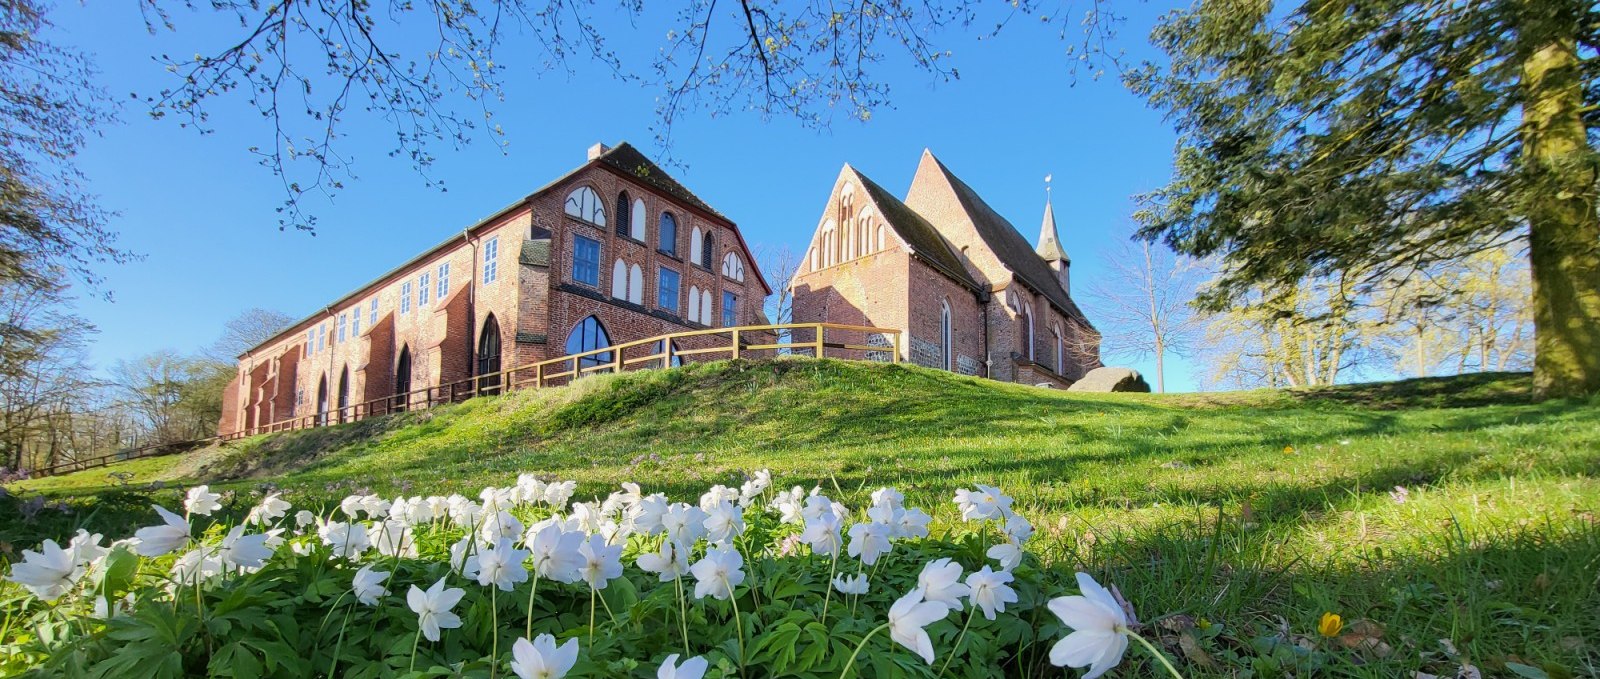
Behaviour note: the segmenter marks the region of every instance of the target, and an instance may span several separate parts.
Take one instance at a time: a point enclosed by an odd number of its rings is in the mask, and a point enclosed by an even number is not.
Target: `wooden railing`
[[[63,463],[30,471],[34,478],[95,468],[124,460],[175,454],[209,443],[236,440],[260,434],[307,429],[463,401],[474,396],[499,394],[503,391],[561,385],[588,375],[651,367],[670,367],[676,359],[703,356],[737,359],[758,351],[823,358],[829,351],[886,354],[886,361],[899,363],[902,351],[901,330],[827,323],[793,323],[719,328],[666,334],[554,358],[436,386],[422,388],[306,416],[294,417],[232,433],[190,441],[153,445],[86,460]],[[855,344],[826,340],[828,331],[886,336],[888,345]],[[727,345],[675,350],[676,341],[704,337],[727,341]],[[747,340],[771,336],[777,341],[750,345]],[[642,348],[651,353],[627,357],[628,351]],[[810,334],[810,339],[796,341],[795,336]]]

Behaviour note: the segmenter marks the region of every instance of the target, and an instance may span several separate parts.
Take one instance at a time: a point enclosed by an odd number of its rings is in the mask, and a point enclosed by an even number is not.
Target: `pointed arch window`
[[[696,286],[692,285],[689,290],[688,299],[688,319],[695,322],[702,322],[701,303],[700,289]]]
[[[662,252],[673,256],[677,256],[677,221],[671,212],[662,212],[660,219],[658,238],[659,237],[658,249]]]
[[[328,381],[326,375],[323,375],[319,381],[317,400],[316,422],[316,426],[322,426],[328,424],[329,404]]]
[[[722,263],[722,274],[726,277],[740,282],[744,281],[745,274],[744,265],[741,257],[736,252],[729,252],[725,254]]]
[[[628,277],[628,269],[626,263],[620,258],[615,261],[612,269],[611,296],[618,299],[627,299],[628,286],[629,282]]]
[[[714,258],[715,247],[714,246],[714,236],[713,232],[708,230],[702,236],[701,256],[700,265],[707,269],[711,269]]]
[[[635,304],[642,304],[642,293],[643,287],[642,268],[637,264],[632,264],[629,270],[627,296],[627,300]]]
[[[603,228],[606,226],[606,215],[603,203],[595,190],[588,186],[580,186],[569,194],[565,202],[564,211],[568,215]]]
[[[1035,361],[1034,340],[1034,320],[1031,311],[1031,300],[1019,300],[1021,307],[1021,331],[1022,335],[1021,340],[1024,349],[1021,353],[1030,361]]]
[[[346,411],[349,406],[350,392],[350,377],[348,365],[342,369],[338,384],[337,401],[337,419],[340,423],[347,421],[347,416]]]
[[[411,354],[408,346],[402,346],[396,366],[394,388],[394,405],[400,409],[404,409],[408,403],[412,377],[412,363]]]
[[[599,320],[591,315],[579,322],[570,332],[565,345],[565,353],[569,355],[610,347],[611,341],[607,332]],[[608,364],[613,361],[612,353],[608,351],[586,356],[578,360],[577,369],[583,369]]]
[[[633,200],[630,218],[631,237],[641,243],[646,241],[647,220],[647,216],[645,204],[643,200],[637,198]]]
[[[495,316],[491,314],[486,317],[480,337],[477,350],[477,394],[482,395],[492,395],[500,393],[501,377],[501,333]]]
[[[623,191],[619,193],[616,204],[616,234],[620,236],[631,237],[632,229],[632,214],[630,209],[631,201],[628,191]]]
[[[947,300],[942,302],[940,331],[941,361],[943,369],[954,372],[955,367],[952,311]]]
[[[690,236],[690,248],[689,259],[692,263],[701,264],[704,256],[702,233],[698,226],[692,228]]]

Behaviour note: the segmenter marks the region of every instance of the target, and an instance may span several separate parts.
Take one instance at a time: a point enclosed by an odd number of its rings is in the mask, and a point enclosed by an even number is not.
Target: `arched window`
[[[347,418],[346,410],[349,405],[350,388],[349,379],[349,368],[346,367],[342,369],[338,385],[337,402],[338,413],[337,418],[339,422],[344,422]]]
[[[616,229],[617,236],[630,236],[631,232],[632,221],[630,209],[631,200],[627,191],[623,191],[618,194],[616,212],[617,216]]]
[[[619,299],[626,299],[628,288],[628,269],[626,263],[620,258],[614,261],[612,272],[611,297]]]
[[[317,401],[316,422],[316,426],[322,426],[328,423],[329,399],[327,378],[324,374],[319,381]]]
[[[671,351],[667,360],[669,367],[680,367],[682,364],[682,359],[678,354],[679,348],[675,340],[670,342]],[[652,354],[659,354],[663,353],[663,343],[659,341],[652,346]],[[659,366],[659,361],[653,364]]]
[[[816,247],[812,247],[809,252],[810,266],[811,270],[815,271],[821,268],[818,249]]]
[[[633,239],[642,242],[646,242],[647,217],[645,205],[643,199],[634,199],[630,219],[631,232],[630,234]]]
[[[412,367],[411,355],[408,346],[403,346],[396,365],[394,389],[396,406],[403,409],[408,403],[409,393],[411,389]]]
[[[745,276],[744,267],[742,260],[737,253],[731,251],[725,254],[722,264],[722,274],[731,279],[742,282]]]
[[[688,296],[688,318],[695,322],[702,322],[700,289],[696,286],[691,286]]]
[[[564,211],[568,215],[601,227],[606,227],[606,215],[603,204],[598,194],[591,188],[587,186],[581,186],[570,193],[565,202]]]
[[[690,239],[690,251],[689,260],[696,264],[702,263],[703,251],[702,232],[697,226],[692,229]]]
[[[883,250],[886,246],[886,233],[884,225],[881,224],[876,227],[876,250]]]
[[[700,262],[703,267],[707,269],[711,269],[715,251],[714,242],[714,233],[708,230],[702,236],[703,241],[701,249],[701,258]]]
[[[1024,349],[1021,353],[1030,361],[1035,361],[1034,344],[1034,322],[1031,310],[1031,300],[1019,299],[1019,303],[1021,307],[1021,339]]]
[[[660,219],[659,230],[659,240],[658,249],[662,252],[675,256],[677,252],[677,225],[675,217],[669,212],[663,212]]]
[[[637,304],[642,304],[642,294],[643,280],[641,267],[637,264],[633,264],[629,269],[627,299],[630,302]]]
[[[1052,330],[1054,340],[1055,362],[1055,369],[1058,374],[1065,375],[1065,347],[1063,334],[1059,324],[1055,324]]]
[[[954,372],[955,366],[952,313],[948,301],[942,302],[940,339],[942,368]]]
[[[708,289],[701,292],[701,315],[700,322],[708,326],[712,324],[713,312],[711,291]]]
[[[569,355],[605,348],[611,346],[609,335],[597,318],[591,315],[579,322],[570,332],[565,345],[565,352]],[[614,360],[610,351],[586,356],[578,360],[578,370],[608,364]]]
[[[477,373],[480,377],[477,384],[477,391],[479,395],[499,394],[501,381],[501,339],[499,326],[492,313],[485,320],[477,350]]]

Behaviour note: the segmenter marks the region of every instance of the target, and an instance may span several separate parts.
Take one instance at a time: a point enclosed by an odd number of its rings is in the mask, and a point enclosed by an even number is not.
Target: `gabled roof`
[[[1054,272],[1012,224],[994,210],[969,186],[951,173],[941,161],[925,150],[925,160],[931,160],[938,173],[938,178],[948,185],[981,238],[995,255],[1022,283],[1045,297],[1064,314],[1089,326],[1087,319],[1060,283]]]
[[[954,249],[932,224],[876,183],[854,168],[847,164],[846,168],[864,188],[889,225],[912,249],[914,254],[951,279],[976,291],[987,292],[969,273]]]
[[[635,180],[648,185],[694,207],[727,220],[726,216],[717,211],[672,177],[659,166],[630,144],[625,141],[599,155],[599,161],[616,169]]]

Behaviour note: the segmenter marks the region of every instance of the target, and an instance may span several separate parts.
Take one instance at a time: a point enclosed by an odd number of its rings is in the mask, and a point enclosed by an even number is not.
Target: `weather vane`
[[[1053,174],[1047,174],[1044,179],[1047,197],[1047,201],[1050,197],[1051,183]]]

